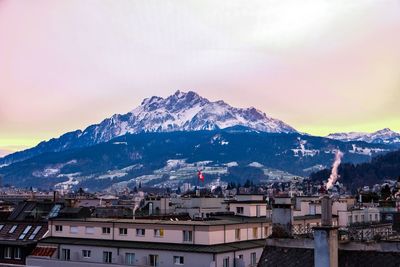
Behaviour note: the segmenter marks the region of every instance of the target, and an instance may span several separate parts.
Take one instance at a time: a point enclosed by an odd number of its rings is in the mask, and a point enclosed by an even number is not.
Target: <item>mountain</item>
[[[338,181],[343,184],[352,189],[356,189],[367,185],[372,186],[376,184],[382,183],[386,180],[397,180],[400,176],[400,149],[386,154],[373,157],[370,162],[358,164],[352,164],[346,163],[339,166],[339,172],[340,178]],[[319,181],[326,181],[326,179],[330,174],[330,169],[325,169],[310,175],[311,179]]]
[[[78,130],[67,133],[57,138],[42,142],[35,147],[8,155],[0,160],[0,166],[9,164],[23,160],[48,152],[58,152],[76,148],[86,147],[108,141],[116,137],[134,133],[149,132],[159,132],[190,131],[223,129],[235,126],[244,126],[259,131],[273,133],[296,133],[295,129],[281,121],[267,116],[266,114],[254,108],[248,108],[244,109],[232,107],[223,101],[212,102],[191,91],[186,93],[178,90],[175,94],[165,98],[155,96],[144,100],[139,107],[126,114],[117,114],[102,121],[101,123],[89,126],[84,131]]]
[[[49,152],[0,168],[4,184],[11,184],[21,187],[35,186],[44,189],[55,187],[60,188],[71,186],[87,188],[91,190],[97,190],[126,187],[132,187],[139,182],[146,186],[175,188],[185,182],[197,183],[197,169],[202,169],[206,179],[206,184],[217,184],[231,181],[244,183],[246,179],[251,179],[255,182],[269,180],[287,180],[294,176],[307,176],[311,173],[329,167],[334,159],[336,150],[340,149],[344,154],[343,162],[359,163],[369,161],[373,156],[391,151],[391,147],[384,144],[370,144],[363,142],[344,142],[336,140],[293,133],[284,134],[263,132],[242,126],[236,126],[223,129],[196,131],[156,132],[144,132],[136,134],[128,134],[93,146],[76,148],[58,152]]]
[[[330,134],[326,137],[332,139],[344,141],[362,141],[370,143],[383,144],[394,144],[400,146],[400,133],[395,132],[388,128],[387,128],[371,133],[356,132],[342,133],[338,133]]]

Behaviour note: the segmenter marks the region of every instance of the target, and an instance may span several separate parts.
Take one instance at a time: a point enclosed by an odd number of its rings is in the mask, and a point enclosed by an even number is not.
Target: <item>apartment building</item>
[[[355,224],[377,223],[380,222],[380,213],[379,208],[375,207],[354,207],[347,210],[338,211],[339,219],[339,226],[349,226]]]
[[[270,223],[263,218],[237,218],[233,216],[225,216],[206,220],[154,220],[138,219],[134,220],[122,219],[82,218],[75,219],[57,218],[50,220],[48,237],[42,240],[37,248],[37,252],[28,257],[27,261],[28,265],[45,267],[50,266],[102,266],[102,264],[120,266],[205,266],[222,267],[245,266],[256,266],[264,245],[266,236],[270,235]]]

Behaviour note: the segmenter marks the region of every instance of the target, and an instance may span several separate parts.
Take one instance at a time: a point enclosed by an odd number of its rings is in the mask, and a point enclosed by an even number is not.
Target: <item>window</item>
[[[154,267],[158,267],[159,265],[159,257],[158,255],[150,254],[149,256],[149,260],[150,266]]]
[[[372,214],[369,214],[369,221],[372,221]]]
[[[358,222],[358,215],[355,215],[355,217],[354,221],[357,222]]]
[[[264,229],[264,237],[268,237],[269,233],[268,235],[268,226],[265,226]]]
[[[256,239],[258,238],[258,228],[256,227],[255,226],[252,230],[253,234],[253,238]]]
[[[164,235],[164,229],[154,229],[154,236],[157,237],[163,237]]]
[[[61,205],[57,204],[52,208],[52,209],[49,214],[48,217],[51,218],[57,217],[61,208]]]
[[[126,253],[125,256],[125,264],[128,265],[135,265],[135,254],[133,253]]]
[[[82,257],[85,258],[90,258],[91,256],[91,250],[82,250]]]
[[[29,225],[27,226],[26,226],[24,230],[20,235],[18,239],[21,240],[23,240],[29,231],[29,230],[33,227]]]
[[[111,231],[110,227],[102,227],[102,234],[110,234],[111,232]]]
[[[229,257],[225,258],[223,260],[223,267],[229,267]]]
[[[62,232],[63,230],[63,226],[61,225],[55,225],[55,231],[58,232]]]
[[[21,248],[19,247],[15,247],[14,250],[14,259],[20,260],[21,258]]]
[[[13,233],[14,233],[16,229],[18,226],[19,225],[13,225],[9,231],[8,233],[12,234]]]
[[[31,240],[33,240],[41,229],[43,227],[41,226],[36,226],[36,227],[29,237],[28,239]]]
[[[243,214],[244,212],[244,208],[242,207],[236,207],[236,213],[239,214]]]
[[[4,251],[4,258],[7,259],[11,259],[12,252],[12,248],[10,247],[6,247]]]
[[[77,234],[78,232],[78,227],[76,226],[70,226],[70,233],[73,234]]]
[[[361,215],[361,222],[364,222],[364,215]]]
[[[378,214],[375,214],[375,221],[378,221]]]
[[[188,230],[183,230],[183,241],[186,242],[192,242],[192,240],[193,232]]]
[[[252,252],[254,253],[251,253],[250,258],[251,263],[249,263],[253,266],[255,266],[257,263],[256,252]]]
[[[88,234],[94,234],[95,232],[95,228],[90,226],[86,226],[88,227],[85,227],[85,233]]]
[[[241,238],[240,233],[240,229],[235,229],[235,238],[236,240],[240,240],[240,236]]]
[[[136,235],[139,236],[145,236],[145,229],[136,229]]]
[[[108,251],[104,251],[103,254],[103,262],[106,263],[112,263],[112,252]]]
[[[119,234],[122,235],[127,235],[128,229],[126,228],[119,228]]]
[[[352,216],[350,216],[352,215],[348,216],[348,220],[349,224],[352,224]]]
[[[173,256],[173,261],[175,265],[183,265],[184,263],[184,257],[182,256]]]
[[[70,261],[70,249],[62,249],[61,252],[61,260],[68,261]]]

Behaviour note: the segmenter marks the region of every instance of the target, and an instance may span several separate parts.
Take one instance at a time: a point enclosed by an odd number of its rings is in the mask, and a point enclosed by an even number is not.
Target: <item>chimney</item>
[[[326,195],[321,198],[321,227],[314,227],[314,267],[338,267],[338,234],[337,227],[332,227],[332,199]]]
[[[327,227],[332,226],[332,199],[328,196],[326,195],[322,197],[321,202],[321,225]]]
[[[287,238],[292,236],[293,215],[292,210],[292,206],[291,199],[287,197],[276,197],[273,205],[272,206],[272,237],[277,238]]]

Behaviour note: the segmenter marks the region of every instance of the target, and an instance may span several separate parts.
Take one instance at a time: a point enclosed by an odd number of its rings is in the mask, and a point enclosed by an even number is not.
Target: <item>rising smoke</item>
[[[343,153],[339,150],[337,150],[335,154],[335,160],[332,166],[332,169],[331,174],[328,180],[326,187],[327,190],[331,189],[338,178],[338,168],[341,163],[341,160],[343,156]]]

